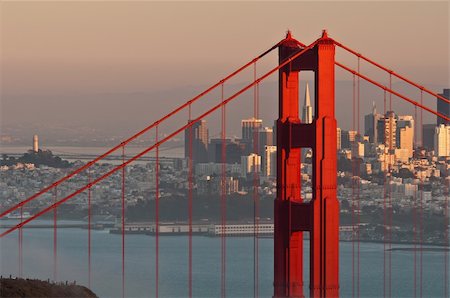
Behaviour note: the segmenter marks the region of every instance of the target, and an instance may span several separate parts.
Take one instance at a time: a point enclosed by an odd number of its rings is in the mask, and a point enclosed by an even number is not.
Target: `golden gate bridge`
[[[244,93],[253,90],[253,117],[259,119],[259,87],[264,80],[278,72],[279,88],[278,118],[276,127],[277,145],[277,194],[274,203],[274,264],[273,297],[304,297],[303,266],[303,231],[310,234],[310,257],[309,296],[314,297],[338,297],[340,288],[339,271],[339,203],[337,199],[337,144],[335,110],[335,69],[339,68],[349,73],[353,81],[353,100],[351,109],[353,113],[353,128],[360,134],[359,116],[360,112],[360,79],[382,90],[384,97],[384,110],[392,110],[392,96],[410,104],[417,110],[429,112],[449,122],[449,116],[441,113],[423,103],[423,97],[427,95],[449,104],[448,99],[405,77],[328,36],[324,29],[321,37],[309,45],[299,42],[288,32],[286,37],[207,89],[111,149],[17,204],[13,206],[2,206],[0,219],[13,212],[22,212],[29,204],[49,193],[53,199],[38,212],[1,232],[0,238],[10,237],[14,233],[18,234],[19,259],[17,265],[21,273],[23,266],[23,227],[48,213],[53,213],[53,274],[56,281],[58,274],[58,207],[79,195],[87,192],[88,202],[88,224],[86,245],[88,252],[88,280],[91,285],[91,220],[92,188],[113,175],[121,175],[121,214],[122,296],[126,297],[125,267],[126,243],[125,227],[126,193],[126,167],[152,152],[158,166],[160,155],[160,147],[182,132],[187,131],[189,151],[187,180],[188,222],[188,288],[185,296],[195,296],[192,289],[193,278],[192,239],[194,182],[193,160],[192,156],[193,134],[192,126],[199,121],[215,114],[220,116],[222,147],[221,153],[222,167],[220,199],[221,209],[221,224],[224,228],[227,222],[226,197],[226,149],[227,107]],[[314,71],[315,111],[312,123],[301,123],[299,116],[299,104],[298,95],[301,71]],[[253,182],[254,226],[253,245],[254,249],[253,292],[255,297],[259,297],[259,242],[258,238],[259,214],[258,174],[255,170]],[[305,201],[301,194],[301,148],[311,148],[313,154],[312,201]],[[160,173],[157,165],[155,169],[155,257],[154,261],[155,279],[154,297],[159,297],[159,253],[159,229]],[[352,262],[352,296],[360,297],[360,269],[359,226],[355,225]],[[352,207],[354,223],[359,223],[359,160],[353,159]],[[227,97],[224,92],[227,82],[244,71],[251,71],[254,77],[247,85]],[[392,297],[391,253],[385,250],[383,266],[383,293],[385,297]],[[226,234],[221,233],[221,297],[227,296],[227,269]],[[257,66],[259,61],[274,50],[278,50],[280,63],[258,77]],[[422,249],[419,256],[414,255],[414,296],[422,296]],[[361,63],[367,63],[386,73],[389,80],[386,85],[361,72]],[[122,156],[121,163],[102,173],[93,175],[90,169],[103,160],[107,160],[112,156]],[[419,101],[393,89],[392,78],[403,81],[418,90]],[[357,58],[357,66],[354,70],[335,59],[337,47]],[[393,210],[386,207],[392,203],[389,187],[384,188],[384,224],[392,227]],[[134,156],[126,153],[126,148],[142,138],[152,144]],[[63,195],[58,190],[74,178],[86,180],[83,186]],[[200,111],[195,105],[214,91],[220,96],[209,108]],[[448,298],[448,254],[444,251],[443,296]],[[187,116],[187,121],[162,137],[160,133],[166,123],[183,123],[179,120]],[[414,223],[418,239],[422,237],[420,207]],[[391,229],[384,229],[384,248],[391,245]],[[446,225],[445,241],[448,245],[448,185],[445,209]],[[384,171],[385,185],[392,178],[388,169]],[[258,134],[254,133],[253,147],[258,148]],[[416,206],[422,206],[421,198],[416,198],[419,202]]]

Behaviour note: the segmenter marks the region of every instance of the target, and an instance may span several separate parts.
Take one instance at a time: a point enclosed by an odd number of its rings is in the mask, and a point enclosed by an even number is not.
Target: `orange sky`
[[[195,2],[116,2],[112,1],[96,2],[24,2],[6,1],[1,4],[1,67],[4,93],[69,91],[143,90],[178,85],[208,84],[282,38],[287,28],[292,30],[295,37],[308,43],[317,38],[323,28],[327,28],[331,36],[403,73],[407,73],[420,82],[444,85],[448,84],[449,55],[448,2],[340,2]]]

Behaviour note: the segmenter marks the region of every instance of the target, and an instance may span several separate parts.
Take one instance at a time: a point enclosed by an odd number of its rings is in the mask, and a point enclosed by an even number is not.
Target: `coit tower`
[[[34,152],[38,152],[39,148],[38,137],[38,135],[34,135],[33,138],[33,150]]]

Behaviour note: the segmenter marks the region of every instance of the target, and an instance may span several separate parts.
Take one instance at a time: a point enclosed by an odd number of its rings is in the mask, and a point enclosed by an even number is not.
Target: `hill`
[[[73,284],[55,284],[45,281],[31,279],[9,278],[0,278],[0,297],[74,297],[97,297],[92,291],[85,287]]]

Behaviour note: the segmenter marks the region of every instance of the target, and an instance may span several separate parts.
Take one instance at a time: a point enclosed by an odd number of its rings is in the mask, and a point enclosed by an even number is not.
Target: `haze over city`
[[[293,36],[306,44],[318,38],[322,29],[327,28],[332,37],[383,63],[438,92],[449,84],[449,30],[448,22],[449,6],[447,1],[429,2],[345,2],[341,1],[325,2],[178,2],[26,2],[2,1],[1,6],[0,30],[1,36],[1,125],[4,131],[28,131],[27,140],[35,133],[39,133],[42,140],[52,139],[43,132],[50,129],[54,135],[95,134],[105,138],[134,132],[199,92],[283,37],[287,29],[293,30]],[[349,129],[351,124],[345,116],[346,107],[351,101],[351,77],[337,70],[337,118],[342,128]],[[276,116],[275,107],[277,94],[276,75],[261,86],[261,115],[268,126]],[[370,112],[372,101],[376,101],[380,111],[382,106],[382,93],[368,90],[360,108],[364,112]],[[239,120],[247,116],[239,109],[231,119],[230,134],[237,135],[239,131]],[[278,57],[274,54],[262,62],[261,71],[275,65]],[[356,65],[356,60],[338,52],[337,56],[341,61]],[[411,113],[410,109],[394,100],[394,108]],[[242,85],[250,76],[229,83]],[[425,122],[432,122],[432,117],[425,112]],[[367,68],[368,73],[376,74],[373,69]]]

